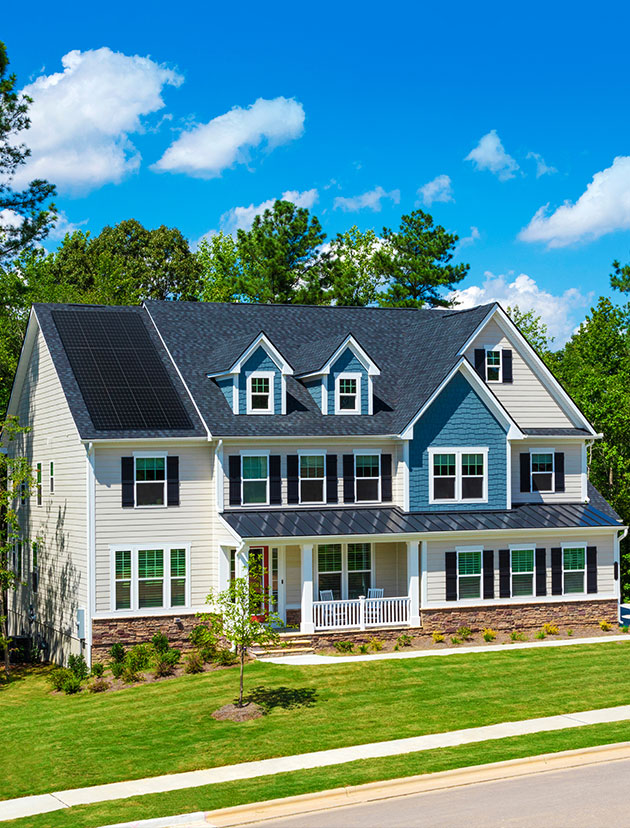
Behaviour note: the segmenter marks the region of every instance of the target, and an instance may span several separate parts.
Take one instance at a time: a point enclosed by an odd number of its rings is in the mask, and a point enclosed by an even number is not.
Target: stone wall
[[[286,612],[286,620],[287,626],[290,626],[299,628],[301,621],[301,609],[288,609]]]
[[[315,633],[312,637],[312,647],[315,652],[333,647],[335,642],[340,641],[352,641],[353,645],[357,646],[364,643],[368,644],[373,637],[382,642],[396,641],[401,634],[406,634],[416,637],[422,635],[424,631],[420,628],[397,627],[395,628],[373,628],[363,631],[351,630],[343,632],[325,632]]]
[[[170,616],[146,616],[116,619],[93,619],[92,659],[96,661],[105,659],[109,649],[114,642],[119,642],[127,648],[139,643],[149,642],[156,632],[162,632],[167,636],[170,645],[185,650],[190,649],[190,644],[188,638],[192,629],[200,623],[200,619],[195,615],[174,615]]]

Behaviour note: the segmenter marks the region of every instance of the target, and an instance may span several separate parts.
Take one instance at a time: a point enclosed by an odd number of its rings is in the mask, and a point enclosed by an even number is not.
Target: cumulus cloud
[[[466,309],[478,305],[498,301],[504,308],[518,306],[521,311],[532,310],[548,327],[549,333],[556,338],[556,345],[560,346],[564,344],[582,320],[593,298],[593,293],[582,294],[577,288],[570,288],[562,293],[554,294],[539,287],[535,280],[525,274],[515,276],[513,272],[498,275],[485,271],[483,285],[454,291],[449,296],[457,302],[458,309]]]
[[[539,153],[529,152],[526,157],[528,160],[531,159],[536,161],[536,178],[546,175],[557,173],[557,168],[546,164],[545,160]]]
[[[450,202],[454,201],[451,178],[447,175],[443,174],[428,182],[417,190],[417,195],[421,198],[423,205],[430,206],[435,202]]]
[[[270,100],[260,98],[247,108],[236,107],[204,124],[197,124],[183,132],[169,147],[152,169],[183,174],[206,179],[218,177],[222,171],[235,165],[249,162],[252,149],[266,143],[267,150],[300,137],[303,133],[305,114],[302,104],[293,99],[278,97]]]
[[[87,191],[109,182],[118,182],[127,174],[137,169],[140,163],[140,155],[129,136],[144,130],[141,118],[164,107],[162,92],[166,85],[179,86],[184,79],[174,71],[146,57],[130,56],[104,48],[85,51],[73,50],[62,57],[63,71],[39,77],[21,91],[33,99],[29,112],[31,127],[26,138],[32,154],[26,165],[19,168],[14,179],[16,186],[22,186],[34,178],[48,178],[61,189]]]
[[[345,212],[356,212],[363,209],[369,209],[375,212],[380,212],[382,208],[381,200],[385,199],[389,199],[395,204],[400,203],[400,191],[397,189],[387,192],[380,185],[371,190],[357,196],[351,197],[336,197],[334,201],[334,209],[340,209]]]
[[[488,170],[498,177],[501,182],[513,178],[519,166],[514,158],[507,154],[495,129],[493,129],[481,138],[478,144],[468,155],[464,160],[472,162],[478,170]]]
[[[562,247],[580,241],[593,240],[611,232],[630,229],[630,156],[621,156],[614,159],[612,166],[595,174],[584,192],[575,203],[567,201],[550,214],[548,204],[540,207],[527,226],[518,234],[521,240],[529,242],[546,242],[549,247]]]
[[[458,247],[465,247],[474,244],[477,240],[481,238],[481,235],[478,228],[475,226],[471,226],[470,231],[471,229],[470,235],[462,238],[461,237],[458,243]]]

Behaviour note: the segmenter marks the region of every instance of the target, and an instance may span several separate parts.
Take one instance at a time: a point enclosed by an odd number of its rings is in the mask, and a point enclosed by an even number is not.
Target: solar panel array
[[[189,430],[193,427],[189,417],[141,318],[136,313],[87,309],[83,310],[53,310],[52,315],[95,430]]]

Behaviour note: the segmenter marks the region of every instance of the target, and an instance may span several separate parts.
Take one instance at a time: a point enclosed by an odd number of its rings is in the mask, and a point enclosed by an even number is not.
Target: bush
[[[96,693],[103,692],[109,688],[109,682],[101,676],[95,678],[88,686],[89,691],[92,693]]]
[[[432,634],[433,642],[438,643],[444,642],[445,638],[444,634],[441,633],[441,632],[435,631]]]
[[[56,668],[47,676],[47,681],[55,691],[61,691],[66,680],[74,675],[69,668]]]
[[[110,669],[114,678],[119,679],[122,675],[125,669],[124,663],[122,662],[114,661],[111,665]]]
[[[70,655],[68,659],[68,666],[75,677],[81,681],[85,680],[89,676],[89,671],[84,657],[81,653],[80,655]]]
[[[335,650],[340,653],[352,653],[354,650],[354,646],[352,641],[346,641],[342,640],[340,641],[336,641],[333,645]]]
[[[71,671],[71,673],[65,680],[62,688],[64,692],[68,695],[76,694],[81,691],[82,685],[81,680],[75,675]]]
[[[526,641],[527,639],[524,633],[516,631],[512,631],[510,634],[511,641],[513,642],[522,641]]]
[[[134,670],[127,665],[124,665],[122,673],[122,678],[125,683],[133,683],[141,681],[143,677],[139,672]]]
[[[124,661],[126,653],[124,646],[118,642],[117,642],[112,645],[109,651],[110,659],[115,663],[121,663]]]
[[[97,662],[92,665],[91,674],[94,677],[100,678],[104,675],[105,665],[101,663]]]
[[[203,659],[198,651],[193,651],[186,656],[184,670],[188,674],[195,674],[203,672]]]
[[[369,652],[369,648],[367,643],[361,643],[358,648],[360,653],[362,654],[366,654]]]
[[[451,643],[456,645],[462,643],[462,641],[459,637],[455,636],[452,636],[450,639]]]
[[[222,648],[217,651],[214,657],[214,661],[217,665],[224,666],[230,666],[235,664],[238,660],[237,655],[231,650],[226,648]]]
[[[545,635],[559,635],[559,630],[557,626],[549,622],[543,624],[542,629]]]
[[[622,633],[628,633],[628,631],[630,628],[628,625],[622,625],[621,628],[620,627]]]
[[[457,634],[462,640],[467,641],[472,638],[472,630],[466,626],[462,626],[457,630]]]
[[[401,634],[397,639],[397,644],[401,647],[407,647],[412,645],[413,639],[411,635],[407,634]]]
[[[125,658],[125,668],[132,673],[137,673],[148,669],[151,665],[153,654],[151,645],[147,644],[137,644],[128,651]]]
[[[214,632],[207,626],[203,624],[199,624],[193,628],[190,634],[189,639],[191,643],[199,652],[203,661],[212,661],[218,649],[218,639]]]
[[[372,651],[377,652],[382,650],[384,645],[382,641],[376,637],[372,637],[368,643],[369,647]]]
[[[573,630],[571,629],[567,629],[567,634],[568,636],[572,636],[573,634]]]
[[[603,620],[599,622],[600,629],[603,631],[611,631],[613,627],[612,623],[611,623],[607,621]]]
[[[166,635],[160,631],[154,634],[151,641],[153,647],[156,652],[160,653],[164,653],[168,651],[169,647],[169,643],[168,639]]]
[[[537,632],[535,637],[540,640],[542,640],[546,638],[546,634],[543,628],[541,630]]]
[[[497,636],[497,632],[489,628],[484,628],[482,635],[485,642],[490,642],[495,640]]]
[[[169,647],[165,652],[156,652],[154,659],[154,673],[156,677],[160,677],[170,675],[172,674],[181,657],[181,653],[179,649]]]

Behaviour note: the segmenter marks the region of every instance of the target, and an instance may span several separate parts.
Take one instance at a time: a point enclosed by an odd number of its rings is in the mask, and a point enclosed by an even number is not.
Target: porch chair
[[[384,598],[384,588],[377,588],[370,587],[368,590],[367,598]]]
[[[333,601],[334,599],[333,594],[333,590],[320,590],[320,601]]]
[[[334,607],[327,606],[329,607],[324,608],[324,624],[327,626],[336,626],[336,611]],[[333,601],[334,599],[333,590],[320,590],[320,601]]]
[[[372,624],[379,624],[382,620],[382,609],[380,604],[371,603],[366,605],[366,622]],[[380,599],[384,597],[384,588],[379,588],[369,587],[367,593],[367,599]]]

